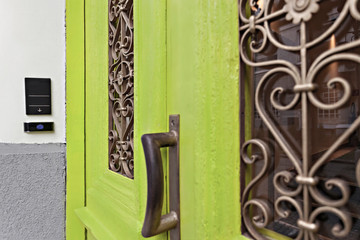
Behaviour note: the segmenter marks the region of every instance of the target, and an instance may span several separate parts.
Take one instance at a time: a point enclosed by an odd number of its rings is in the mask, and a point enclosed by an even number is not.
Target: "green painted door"
[[[188,240],[213,239],[241,239],[240,215],[239,150],[239,70],[237,0],[230,1],[218,0],[207,1],[201,0],[167,0],[167,114],[180,114],[181,119],[180,134],[180,169],[181,229],[182,239]]]
[[[145,211],[147,193],[146,172],[143,153],[140,138],[143,133],[165,131],[167,127],[166,112],[166,97],[165,30],[165,1],[158,1],[151,3],[143,3],[139,9],[139,2],[134,3],[135,42],[135,57],[134,66],[136,70],[134,80],[135,87],[134,124],[134,166],[133,179],[110,170],[108,161],[109,157],[109,110],[109,90],[108,86],[109,72],[109,44],[108,1],[86,0],[84,5],[85,17],[85,35],[84,39],[85,45],[85,206],[74,211],[82,223],[86,227],[88,239],[141,239],[141,229]],[[143,9],[147,9],[145,13],[147,20],[140,28],[139,13]],[[141,41],[142,38],[152,42],[151,47],[144,46],[145,41]],[[164,233],[153,239],[167,239],[167,233]],[[156,29],[157,33],[152,33],[149,28]]]
[[[72,217],[72,209],[75,209],[76,216],[87,230],[87,239],[142,239],[141,230],[146,207],[147,189],[145,160],[140,139],[144,133],[168,132],[168,118],[170,114],[180,114],[180,177],[181,239],[186,240],[219,239],[241,239],[240,187],[239,174],[240,163],[239,148],[239,70],[237,0],[228,1],[220,0],[207,1],[201,0],[134,0],[134,101],[134,180],[109,170],[108,163],[108,64],[108,1],[86,0],[80,9],[84,9],[83,23],[85,30],[83,45],[85,54],[83,58],[85,68],[83,73],[84,83],[84,127],[85,143],[82,147],[84,151],[84,193],[75,191],[81,188],[73,182],[77,180],[81,182],[81,177],[76,178],[77,170],[82,167],[70,161],[76,157],[81,157],[72,147],[68,151],[69,171],[68,189],[69,197],[67,233],[69,239],[80,239],[81,234],[75,234],[82,231]],[[81,76],[81,71],[76,75],[70,63],[76,64],[75,58],[82,54],[75,55],[69,50],[78,51],[71,40],[68,49],[68,85],[68,114],[77,108],[69,99],[78,97],[70,86],[81,86],[75,76]],[[77,35],[74,21],[78,18],[71,8],[75,2],[67,1],[70,25],[67,38],[72,40],[71,34]],[[68,132],[68,144],[75,147],[75,134]],[[68,115],[68,127],[72,128],[78,121]],[[168,233],[163,233],[151,239],[168,239]],[[168,160],[164,149],[163,158],[165,167]],[[80,204],[83,199],[84,207],[76,207],[76,202]],[[166,191],[165,207],[169,198]],[[77,194],[85,197],[73,198]]]

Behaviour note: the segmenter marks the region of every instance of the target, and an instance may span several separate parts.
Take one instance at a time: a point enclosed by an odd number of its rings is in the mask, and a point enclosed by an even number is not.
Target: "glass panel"
[[[134,104],[134,62],[133,45],[134,41],[133,16],[133,0],[109,0],[109,77],[108,81],[109,91],[109,169],[133,179],[134,164],[133,157],[133,132],[134,112],[133,108]]]
[[[360,209],[358,205],[360,198],[360,148],[359,117],[360,99],[359,95],[360,57],[360,4],[356,1],[336,0],[265,0],[251,1],[239,0],[241,73],[241,91],[244,101],[242,112],[251,114],[247,121],[242,121],[243,129],[250,129],[242,146],[242,160],[247,173],[242,175],[245,186],[242,190],[242,210],[244,230],[256,239],[263,239],[272,231],[293,239],[360,239]]]

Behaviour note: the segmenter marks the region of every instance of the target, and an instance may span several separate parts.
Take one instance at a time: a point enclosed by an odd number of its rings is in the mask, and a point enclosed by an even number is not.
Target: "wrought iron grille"
[[[109,0],[109,77],[108,81],[109,91],[109,169],[133,179],[134,162],[133,157],[133,132],[134,112],[133,108],[134,104],[134,63],[133,44],[134,40],[133,17],[133,0]]]
[[[245,231],[255,239],[265,239],[275,232],[293,239],[360,239],[360,133],[359,129],[360,123],[359,111],[360,107],[360,0],[239,0],[240,37],[241,75],[241,90],[245,102],[242,111],[251,114],[251,120],[242,121],[242,129],[251,129],[243,142],[241,151],[242,163],[246,169],[246,175],[250,177],[242,191],[242,219]]]

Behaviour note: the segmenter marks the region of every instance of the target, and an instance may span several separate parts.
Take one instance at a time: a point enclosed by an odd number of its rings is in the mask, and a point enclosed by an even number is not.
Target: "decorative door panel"
[[[147,189],[145,160],[141,143],[141,135],[151,132],[163,132],[167,130],[166,99],[165,79],[166,69],[163,63],[166,58],[165,53],[165,6],[164,2],[121,0],[100,1],[96,0],[85,0],[85,166],[85,206],[75,210],[78,217],[86,228],[89,239],[143,239],[141,233],[146,207]],[[167,239],[167,233],[162,233],[153,239]],[[149,27],[158,24],[158,30],[155,35]],[[152,6],[155,11],[148,11]],[[155,87],[150,93],[148,89]],[[158,68],[158,73],[152,70]],[[136,87],[141,85],[142,89]]]
[[[242,145],[241,153],[243,168],[243,182],[245,186],[242,190],[242,211],[243,231],[256,239],[266,239],[266,235],[276,238],[305,239],[360,239],[360,161],[360,114],[360,2],[356,0],[253,0],[249,1],[239,0],[241,76],[241,90],[244,97],[242,111],[249,115],[243,122],[242,128],[248,130]]]
[[[134,160],[133,155],[133,138],[134,134],[133,130],[134,116],[134,38],[133,15],[133,0],[125,1],[117,1],[109,0],[109,62],[109,166],[110,170],[117,172],[129,178],[133,178]]]

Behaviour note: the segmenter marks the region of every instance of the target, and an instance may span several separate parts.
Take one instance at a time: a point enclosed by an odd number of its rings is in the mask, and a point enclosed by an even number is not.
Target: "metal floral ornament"
[[[313,14],[317,12],[318,12],[319,8],[318,1],[320,0],[285,0],[286,3],[284,7],[284,11],[287,12],[286,19],[286,20],[291,21],[291,19],[294,24],[299,24],[301,20],[306,21],[310,20]]]
[[[129,178],[134,178],[133,138],[134,110],[134,53],[133,49],[134,37],[133,14],[133,0],[109,0],[109,72],[108,85],[110,114],[109,119],[109,166],[110,170],[117,172]]]

